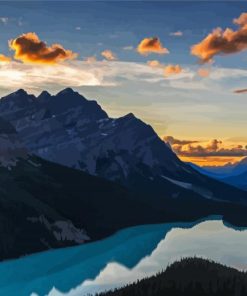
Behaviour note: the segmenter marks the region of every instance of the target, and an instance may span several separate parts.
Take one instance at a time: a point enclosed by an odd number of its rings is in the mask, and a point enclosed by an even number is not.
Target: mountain
[[[13,124],[21,140],[32,154],[52,162],[81,170],[92,175],[116,182],[128,188],[141,198],[158,205],[164,203],[164,199],[180,199],[193,197],[204,199],[239,202],[246,204],[247,200],[246,193],[206,177],[178,159],[169,147],[160,139],[151,126],[146,124],[131,113],[119,118],[110,118],[95,101],[90,101],[72,89],[68,88],[53,96],[44,90],[38,97],[27,94],[23,89],[4,97],[0,101],[0,116]]]
[[[201,169],[202,169],[206,172],[216,175],[221,176],[221,175],[224,176],[228,174],[230,174],[237,164],[229,162],[221,166],[214,165],[208,166],[202,166]]]
[[[213,214],[222,215],[224,220],[237,225],[246,225],[247,196],[246,192],[204,176],[179,160],[169,147],[157,136],[153,129],[131,114],[117,119],[110,118],[95,101],[89,101],[69,88],[53,96],[44,91],[38,98],[20,90],[0,100],[0,112],[4,119],[0,118],[0,229],[2,239],[0,243],[0,259],[12,258],[48,249],[69,246],[99,239],[109,235],[120,229],[135,225],[179,221],[191,221]]]
[[[247,171],[244,172],[237,175],[230,176],[228,177],[222,178],[222,181],[228,184],[230,184],[239,188],[247,191]]]
[[[235,165],[231,173],[233,175],[237,175],[241,174],[245,172],[247,172],[247,157],[244,158]]]
[[[186,258],[172,264],[164,271],[154,276],[150,277],[116,290],[97,294],[97,296],[126,296],[130,295],[155,296],[165,295],[174,296],[199,296],[197,295],[206,296],[231,296],[235,295],[244,296],[247,292],[247,277],[246,273],[208,260],[197,258]]]
[[[200,167],[202,166],[197,165],[194,163],[187,162],[187,164],[200,173],[207,176],[215,179],[220,180],[226,176],[227,176],[226,170],[222,167],[224,167],[226,166],[221,167],[215,166],[206,167],[204,166]]]
[[[188,164],[192,167],[199,172],[205,175],[210,177],[221,181],[241,189],[243,190],[247,190],[247,157],[246,157],[239,162],[235,164],[227,165],[220,167],[214,166],[216,167],[200,167],[194,164],[190,163]]]
[[[137,166],[141,163],[147,166],[157,166],[157,164],[162,164],[169,168],[173,166],[173,162],[177,161],[175,155],[164,145],[163,145],[150,126],[145,124],[136,118],[133,114],[129,114],[121,118],[115,119],[111,119],[107,115],[95,101],[89,101],[71,89],[66,89],[53,96],[46,92],[42,92],[38,98],[31,96],[26,93],[26,100],[23,100],[24,91],[20,90],[3,98],[0,102],[0,115],[14,125],[20,137],[31,152],[41,157],[51,161],[86,171],[91,174],[101,176],[108,179],[124,181],[131,171],[138,170]],[[11,108],[18,101],[17,108]]]
[[[28,151],[24,145],[20,140],[13,126],[1,118],[0,119],[0,160],[1,166],[9,168],[17,162],[18,158],[23,158],[27,157]]]
[[[235,165],[230,174],[229,174],[223,178],[221,180],[226,183],[237,187],[244,190],[247,190],[247,157],[246,157],[243,159]]]

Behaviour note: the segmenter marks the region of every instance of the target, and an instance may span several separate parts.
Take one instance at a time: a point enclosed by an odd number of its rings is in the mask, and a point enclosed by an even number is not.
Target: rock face
[[[196,194],[203,198],[219,200],[230,200],[246,202],[246,194],[239,191],[237,194],[220,183],[200,174],[190,166],[181,162],[168,146],[160,139],[151,127],[140,120],[131,113],[116,119],[110,118],[95,101],[90,101],[68,87],[54,96],[45,91],[37,97],[27,94],[24,90],[20,90],[5,97],[0,100],[0,116],[12,123],[16,130],[20,139],[30,152],[44,159],[73,168],[81,170],[92,175],[99,176],[109,180],[117,182],[140,193],[154,194],[161,197],[174,198],[184,197],[190,191],[192,195]],[[184,188],[181,183],[189,183],[191,188]]]
[[[20,137],[31,152],[45,159],[61,164],[83,170],[91,174],[101,176],[113,180],[120,180],[124,182],[130,172],[138,170],[138,166],[142,164],[155,170],[159,167],[163,166],[170,170],[174,170],[174,165],[179,164],[178,160],[168,147],[159,139],[151,127],[136,118],[133,114],[129,114],[121,118],[115,119],[109,118],[107,115],[95,101],[89,101],[71,89],[65,89],[53,97],[47,92],[42,92],[40,96],[36,98],[22,90],[20,90],[3,98],[0,102],[0,115],[11,122],[15,127]]]
[[[13,126],[1,118],[0,119],[0,166],[6,167],[10,168],[15,165],[19,158],[26,158],[28,154],[28,151],[24,145],[20,140]]]

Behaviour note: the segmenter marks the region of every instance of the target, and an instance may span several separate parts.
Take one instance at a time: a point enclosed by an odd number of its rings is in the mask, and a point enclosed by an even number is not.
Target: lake
[[[27,256],[19,259],[7,261],[0,263],[0,295],[9,296],[47,296],[80,296],[120,286],[154,274],[166,268],[167,265],[183,257],[196,256],[207,258],[243,270],[247,270],[247,230],[240,228],[234,228],[224,223],[220,217],[211,217],[203,220],[189,223],[170,223],[155,225],[147,225],[127,228],[103,240],[79,246],[49,251]]]

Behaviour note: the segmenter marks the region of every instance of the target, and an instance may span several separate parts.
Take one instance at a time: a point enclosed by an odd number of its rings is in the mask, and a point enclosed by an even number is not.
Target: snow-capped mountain
[[[208,199],[221,200],[232,200],[234,195],[227,194],[229,190],[221,189],[221,184],[202,175],[186,164],[180,161],[168,146],[160,139],[152,128],[130,113],[120,118],[110,118],[95,101],[90,101],[68,87],[54,96],[45,91],[39,96],[28,95],[24,90],[20,90],[5,97],[0,100],[0,116],[11,122],[17,130],[19,136],[30,152],[40,157],[53,162],[81,170],[90,174],[102,177],[109,180],[116,181],[140,193],[145,194],[155,192],[156,197],[182,197],[189,194]],[[238,201],[246,202],[246,196],[240,192],[234,199]]]

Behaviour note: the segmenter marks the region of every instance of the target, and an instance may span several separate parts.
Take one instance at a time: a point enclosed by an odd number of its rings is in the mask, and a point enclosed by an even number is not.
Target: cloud
[[[8,17],[0,17],[0,22],[5,25],[8,23],[9,19]]]
[[[74,30],[80,31],[82,29],[80,28],[82,27],[78,26],[74,28],[76,29]]]
[[[98,61],[92,62],[77,60],[70,61],[54,65],[46,65],[46,67],[39,67],[41,65],[21,63],[13,60],[8,63],[0,63],[0,86],[1,96],[18,88],[24,88],[36,93],[36,94],[44,89],[51,91],[60,89],[67,86],[76,87],[88,86],[93,87],[103,87],[107,86],[109,91],[110,87],[118,86],[125,83],[156,83],[163,81],[164,79],[161,71],[154,70],[147,65],[141,63],[127,62],[113,61],[110,63],[106,61]]]
[[[180,74],[182,71],[183,70],[181,66],[179,65],[167,65],[164,69],[164,75],[167,77],[173,75]]]
[[[169,52],[169,50],[163,46],[159,38],[155,37],[150,37],[152,38],[144,38],[139,44],[136,51],[142,55],[146,55],[145,56],[152,53],[161,54],[168,54]]]
[[[247,13],[242,13],[239,17],[234,19],[233,22],[235,24],[241,26],[245,26],[247,23]]]
[[[212,67],[209,79],[198,79],[197,67],[191,68],[185,65],[183,67],[184,70],[178,75],[173,75],[164,78],[164,66],[153,68],[146,64],[142,63],[119,61],[113,61],[109,62],[105,60],[97,61],[91,58],[88,60],[81,60],[77,59],[54,65],[47,65],[44,67],[34,64],[21,63],[13,60],[8,63],[0,63],[0,91],[1,95],[13,91],[17,88],[25,88],[34,92],[46,89],[52,92],[66,86],[76,87],[89,86],[91,91],[95,88],[108,86],[108,92],[117,94],[117,89],[120,90],[133,88],[132,93],[137,92],[137,87],[142,90],[144,100],[149,100],[153,94],[150,88],[154,88],[159,98],[163,102],[165,97],[168,101],[176,102],[185,98],[194,103],[198,98],[199,91],[212,91],[211,97],[219,94],[215,90],[215,86],[220,87],[221,96],[231,96],[232,86],[225,88],[225,81],[231,79],[234,83],[236,89],[238,87],[235,82],[241,80],[245,81],[247,77],[247,70],[227,68],[216,68]],[[178,99],[178,91],[180,92],[182,98]],[[107,92],[106,89],[101,92]],[[116,86],[116,90],[112,89]],[[112,94],[108,94],[110,98]]]
[[[117,58],[115,54],[110,50],[107,50],[107,49],[103,51],[102,50],[101,54],[105,59],[109,61],[113,61],[117,60]]]
[[[9,63],[4,63],[0,64],[0,86],[1,92],[6,89],[6,93],[13,91],[19,88],[24,88],[28,90],[31,90],[36,93],[46,89],[48,90],[57,89],[70,85],[71,87],[90,86],[99,86],[112,85],[112,81],[105,79],[102,69],[102,73],[96,73],[96,71],[89,69],[88,63],[79,61],[71,62],[67,64],[48,65],[42,68],[38,65],[34,64],[25,64],[13,61]]]
[[[2,54],[0,54],[0,63],[9,63],[11,60],[11,58]]]
[[[204,78],[208,77],[210,73],[209,69],[201,68],[199,69],[198,70],[198,74],[199,76]]]
[[[175,31],[177,32],[172,32],[171,31],[170,36],[179,37],[183,36],[183,32],[181,31]]]
[[[162,67],[162,64],[157,60],[149,60],[151,61],[147,61],[147,65],[153,68],[157,68]]]
[[[135,48],[131,45],[123,47],[123,50],[133,50]]]
[[[226,55],[240,52],[247,49],[247,13],[242,13],[238,19],[234,19],[234,23],[240,27],[235,31],[229,28],[224,29],[223,31],[220,27],[215,29],[199,43],[192,46],[191,49],[191,54],[199,57],[200,61],[204,63],[212,61],[213,57],[217,55]]]
[[[10,50],[11,48],[15,53],[14,58],[23,62],[24,63],[48,64],[54,64],[68,60],[74,59],[78,55],[69,50],[64,49],[61,44],[54,44],[49,47],[46,43],[40,40],[38,36],[34,33],[30,32],[22,35],[16,38],[9,41]]]
[[[93,63],[95,63],[97,60],[95,56],[91,56],[87,57],[83,60],[86,60],[84,61],[90,64]]]
[[[222,141],[215,139],[211,140],[208,144],[195,144],[200,141],[190,141],[174,139],[168,136],[163,139],[168,141],[171,146],[174,152],[180,156],[185,157],[238,157],[247,156],[247,146],[241,145],[236,145],[232,147],[226,147]]]
[[[247,93],[247,89],[238,89],[233,91],[235,92],[233,93],[239,94],[243,93]]]
[[[173,145],[186,145],[196,143],[200,142],[199,141],[193,140],[180,140],[175,138],[171,136],[165,136],[163,139],[164,141],[168,143],[172,146]]]

